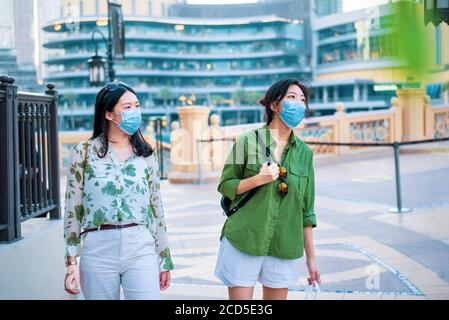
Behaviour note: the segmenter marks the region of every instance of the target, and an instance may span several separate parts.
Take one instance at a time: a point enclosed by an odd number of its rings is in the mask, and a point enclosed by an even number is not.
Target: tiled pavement
[[[316,253],[323,282],[319,299],[449,299],[449,152],[401,154],[402,185],[404,205],[413,207],[412,213],[394,214],[387,211],[395,205],[394,162],[390,156],[343,159],[335,157],[332,161],[321,161],[319,156],[315,160],[316,183],[316,210],[319,226],[315,230]],[[166,299],[227,299],[227,290],[213,274],[219,242],[219,235],[224,220],[219,205],[220,196],[216,191],[216,183],[185,185],[172,185],[163,180],[162,187],[172,253],[176,269],[172,273],[172,287],[163,294]],[[303,275],[289,292],[289,299],[304,299],[305,281],[308,272],[303,264]],[[256,286],[255,298],[261,298],[261,287]]]
[[[437,152],[417,153],[406,153],[401,155],[402,192],[404,206],[413,207],[412,213],[397,214],[389,213],[388,209],[395,206],[394,160],[389,153],[382,152],[377,156],[315,157],[316,191],[316,210],[319,226],[314,230],[317,258],[323,281],[319,299],[449,299],[449,153],[447,148]],[[170,245],[176,269],[172,273],[172,286],[162,294],[165,299],[227,299],[227,290],[213,274],[219,243],[219,234],[225,218],[221,213],[216,183],[181,185],[174,185],[162,180],[161,184],[168,228]],[[289,299],[304,299],[305,281],[308,272],[303,264],[301,277],[289,293]],[[260,300],[262,292],[259,284],[255,291],[255,298]],[[63,177],[61,185],[66,185]]]

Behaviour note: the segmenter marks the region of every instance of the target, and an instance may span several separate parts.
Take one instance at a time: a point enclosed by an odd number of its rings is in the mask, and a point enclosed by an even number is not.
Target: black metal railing
[[[334,142],[304,141],[306,144],[315,145],[343,146],[355,147],[392,147],[394,152],[395,172],[396,199],[397,207],[390,209],[390,212],[399,213],[403,213],[410,212],[411,209],[403,207],[402,198],[400,174],[400,170],[399,151],[400,146],[418,144],[440,142],[445,141],[449,141],[449,137],[445,138],[439,138],[423,140],[411,141],[398,142],[396,141],[392,143],[378,143],[362,142],[358,143]]]
[[[56,92],[52,84],[47,85],[48,90],[43,94],[38,94],[18,92],[13,77],[1,76],[0,82],[0,200],[3,205],[0,206],[0,242],[11,242],[21,238],[21,223],[30,218],[46,216],[49,214],[50,219],[60,219],[60,200],[57,117],[57,103]]]
[[[167,117],[162,117],[158,116],[156,117],[150,117],[150,121],[154,131],[155,149],[156,155],[158,159],[159,167],[159,177],[161,181],[167,179],[166,170],[164,163],[164,156],[163,135],[163,131],[166,126],[167,122]]]
[[[401,188],[399,152],[400,146],[417,144],[432,143],[445,141],[449,141],[449,137],[442,137],[444,138],[439,138],[423,140],[398,142],[396,141],[392,143],[384,142],[375,143],[373,142],[334,142],[312,141],[304,140],[305,144],[314,145],[339,146],[354,147],[392,147],[394,152],[395,172],[396,202],[397,206],[389,210],[390,212],[399,213],[405,213],[411,211],[411,209],[403,207]],[[218,138],[220,139],[211,138],[209,139],[197,139],[197,156],[200,160],[200,143],[212,143],[218,141],[230,141],[235,142],[236,138]],[[200,184],[202,177],[201,161],[198,161],[198,178],[197,183]]]
[[[203,176],[202,171],[202,164],[201,157],[202,151],[201,149],[202,143],[224,142],[230,142],[235,143],[237,139],[235,137],[217,138],[211,137],[208,139],[197,139],[196,142],[197,157],[198,161],[197,160],[198,171],[198,175],[196,183],[201,185]],[[213,154],[210,154],[211,158],[211,162],[213,163]]]

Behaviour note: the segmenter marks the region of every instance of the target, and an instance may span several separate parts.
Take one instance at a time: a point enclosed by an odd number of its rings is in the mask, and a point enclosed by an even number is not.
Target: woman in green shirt
[[[298,126],[307,111],[308,95],[307,85],[292,78],[278,82],[271,86],[260,103],[266,108],[267,124],[255,131],[250,131],[239,136],[230,153],[224,167],[218,188],[219,192],[231,200],[231,209],[251,190],[257,188],[256,192],[247,203],[227,219],[223,227],[215,274],[228,287],[229,299],[252,299],[254,286],[258,280],[263,284],[263,299],[287,299],[288,287],[295,284],[299,277],[300,258],[306,253],[306,263],[309,273],[308,284],[321,283],[314,252],[312,228],[317,226],[314,210],[314,183],[313,154],[310,148],[294,134],[292,129]]]

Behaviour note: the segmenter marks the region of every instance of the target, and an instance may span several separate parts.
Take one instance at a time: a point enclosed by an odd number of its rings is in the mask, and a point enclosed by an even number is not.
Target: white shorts
[[[223,236],[220,246],[215,271],[215,275],[228,287],[254,287],[258,280],[264,287],[275,288],[287,288],[293,286],[297,281],[300,275],[300,259],[284,259],[268,256],[254,256],[243,253],[236,248]]]

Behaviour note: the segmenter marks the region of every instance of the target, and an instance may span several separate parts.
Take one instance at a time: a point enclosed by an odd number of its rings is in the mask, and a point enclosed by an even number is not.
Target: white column
[[[354,84],[353,99],[355,101],[359,101],[360,99],[360,93],[359,86],[358,84]]]
[[[333,98],[334,102],[337,102],[339,98],[338,93],[338,86],[334,86],[333,91]]]
[[[323,92],[323,96],[322,94],[323,100],[322,98],[323,102],[323,103],[327,103],[328,101],[328,92],[327,87],[324,87],[322,88]]]
[[[363,84],[362,91],[362,101],[368,101],[368,91],[367,84]]]

